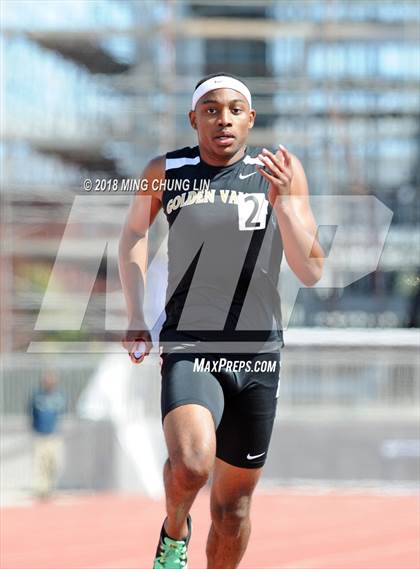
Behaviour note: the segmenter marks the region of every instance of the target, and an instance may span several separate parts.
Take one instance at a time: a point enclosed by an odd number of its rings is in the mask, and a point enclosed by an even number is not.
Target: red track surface
[[[325,494],[310,494],[283,490],[272,494],[262,493],[255,496],[253,508],[253,531],[248,551],[240,569],[418,569],[420,565],[419,537],[420,533],[420,511],[418,498],[413,496],[374,495],[370,493],[346,494],[336,492]],[[1,512],[1,569],[150,569],[157,539],[164,512],[163,504],[136,497],[99,495],[85,498],[66,498],[47,504],[39,504],[27,507],[4,508]],[[209,525],[208,496],[202,493],[193,508],[194,533],[190,548],[190,569],[202,569],[206,566],[204,554],[206,533]]]

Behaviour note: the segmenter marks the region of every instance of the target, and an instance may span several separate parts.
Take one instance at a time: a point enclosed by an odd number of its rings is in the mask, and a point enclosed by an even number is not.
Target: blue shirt
[[[62,393],[58,391],[49,391],[40,390],[35,392],[32,398],[30,408],[33,430],[40,434],[46,435],[54,433],[56,430],[59,417],[65,410],[65,399]]]

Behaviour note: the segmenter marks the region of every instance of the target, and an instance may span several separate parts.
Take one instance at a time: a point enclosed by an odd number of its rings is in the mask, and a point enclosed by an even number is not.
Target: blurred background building
[[[167,150],[197,143],[187,120],[193,86],[203,75],[220,70],[242,76],[252,91],[258,120],[250,135],[250,144],[275,147],[282,142],[303,161],[312,195],[374,195],[393,211],[393,220],[378,269],[345,288],[301,290],[290,323],[290,355],[284,371],[284,415],[289,408],[334,409],[400,409],[398,434],[385,424],[372,439],[372,448],[378,449],[378,469],[365,476],[375,478],[388,459],[382,448],[396,448],[409,462],[398,477],[412,477],[413,444],[398,446],[398,441],[413,440],[412,415],[418,406],[418,363],[415,335],[403,335],[400,328],[418,327],[420,295],[418,202],[420,143],[420,51],[419,42],[420,8],[416,0],[299,0],[208,1],[200,0],[60,0],[8,0],[2,3],[1,33],[3,81],[0,155],[2,164],[1,340],[4,357],[1,409],[10,418],[19,439],[20,423],[24,402],[45,366],[58,367],[69,396],[70,417],[75,414],[80,395],[102,360],[101,352],[81,355],[61,354],[57,342],[88,341],[92,349],[92,338],[102,339],[106,294],[115,296],[112,309],[115,322],[124,322],[124,311],[115,264],[115,247],[129,197],[92,191],[89,222],[78,223],[62,254],[56,293],[56,321],[60,321],[60,310],[78,303],[94,274],[96,279],[81,329],[33,330],[75,196],[88,196],[82,189],[82,180],[136,178],[148,159]],[[324,327],[307,340],[293,333],[294,327]],[[42,355],[24,353],[32,341],[48,346]],[[143,401],[159,395],[155,388],[135,396]],[[164,232],[164,219],[158,219],[153,233],[158,239]],[[319,363],[310,364],[316,338]],[[359,249],[361,267],[364,262],[363,247]]]

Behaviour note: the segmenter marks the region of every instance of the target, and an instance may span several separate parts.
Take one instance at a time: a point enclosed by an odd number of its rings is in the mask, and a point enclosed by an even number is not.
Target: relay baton
[[[136,361],[136,363],[140,363],[144,358],[146,353],[146,345],[144,341],[139,341],[134,344],[133,349],[130,354]]]

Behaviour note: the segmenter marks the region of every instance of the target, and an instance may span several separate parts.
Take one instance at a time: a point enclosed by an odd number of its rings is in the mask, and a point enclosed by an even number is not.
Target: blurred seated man
[[[35,491],[37,496],[42,499],[46,499],[50,497],[56,485],[61,461],[62,447],[62,441],[57,431],[60,417],[65,410],[65,397],[58,388],[57,376],[49,370],[43,378],[40,386],[32,395],[29,407],[31,426],[34,436],[34,459]]]

